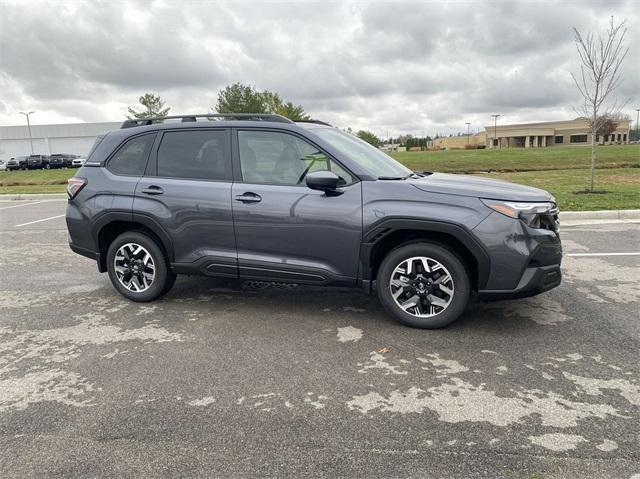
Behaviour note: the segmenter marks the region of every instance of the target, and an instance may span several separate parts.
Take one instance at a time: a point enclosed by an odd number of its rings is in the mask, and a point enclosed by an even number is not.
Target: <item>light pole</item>
[[[34,154],[34,151],[32,137],[30,126],[30,120],[29,116],[34,113],[36,112],[34,111],[30,111],[28,112],[18,112],[21,114],[25,115],[27,120],[29,136],[31,148],[31,153]]]
[[[502,115],[498,114],[493,114],[492,116],[494,119],[494,146],[497,145],[500,147],[501,146],[498,142],[497,137],[497,118]]]
[[[636,109],[637,114],[636,127],[636,135],[635,140],[636,142],[640,140],[638,133],[639,133],[639,127],[638,120],[640,117],[640,109]]]
[[[468,122],[464,123],[467,125],[467,145],[471,144],[470,143],[470,122]]]

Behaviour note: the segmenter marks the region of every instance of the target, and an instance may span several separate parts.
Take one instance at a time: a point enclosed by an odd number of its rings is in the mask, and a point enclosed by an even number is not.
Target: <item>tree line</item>
[[[277,114],[295,121],[312,121],[311,115],[306,112],[303,106],[283,99],[278,93],[265,90],[260,91],[250,85],[238,82],[227,86],[218,92],[216,105],[211,110],[217,113],[244,113]],[[138,101],[143,108],[128,107],[127,118],[132,119],[151,118],[165,118],[171,109],[160,96],[150,93],[140,96]],[[347,131],[376,147],[382,145],[382,140],[370,131],[362,130],[354,132],[348,127]]]

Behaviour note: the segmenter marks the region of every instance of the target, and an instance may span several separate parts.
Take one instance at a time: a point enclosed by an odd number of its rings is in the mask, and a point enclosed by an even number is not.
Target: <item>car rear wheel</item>
[[[438,244],[423,242],[410,244],[393,249],[384,259],[378,272],[377,281],[378,296],[387,312],[400,322],[406,325],[419,328],[432,329],[444,327],[452,323],[465,311],[470,295],[470,284],[468,272],[462,262],[455,253]]]
[[[121,234],[110,244],[107,254],[107,268],[110,279],[115,288],[124,296],[132,301],[143,302],[153,301],[167,293],[174,284],[176,276],[170,269],[163,252],[154,240],[142,232],[133,231]]]

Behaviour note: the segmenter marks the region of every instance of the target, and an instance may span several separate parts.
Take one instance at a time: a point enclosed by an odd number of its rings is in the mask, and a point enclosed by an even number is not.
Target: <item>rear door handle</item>
[[[164,193],[164,191],[161,187],[153,185],[146,188],[142,189],[142,193],[144,193],[150,195],[159,195]]]
[[[262,199],[260,195],[250,192],[246,192],[241,195],[236,195],[235,200],[238,201],[245,203],[256,203],[261,201]]]

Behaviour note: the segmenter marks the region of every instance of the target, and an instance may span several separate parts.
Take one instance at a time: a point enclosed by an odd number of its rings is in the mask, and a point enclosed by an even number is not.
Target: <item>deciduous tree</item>
[[[621,66],[628,52],[625,42],[626,30],[626,21],[616,24],[612,16],[607,31],[596,39],[591,32],[584,36],[574,27],[574,37],[581,65],[579,75],[572,74],[573,79],[582,97],[583,101],[581,105],[573,108],[579,115],[587,119],[591,132],[591,168],[589,191],[594,192],[594,183],[596,156],[596,137],[601,127],[601,123],[608,116],[619,112],[626,102],[620,102],[612,98],[612,95],[621,82]]]

